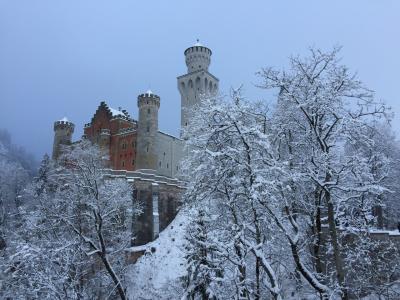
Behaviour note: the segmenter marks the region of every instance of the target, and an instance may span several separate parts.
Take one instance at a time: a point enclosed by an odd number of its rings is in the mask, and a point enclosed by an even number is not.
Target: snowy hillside
[[[135,265],[131,265],[128,270],[127,282],[129,299],[133,300],[140,299],[174,299],[173,295],[181,289],[180,284],[180,279],[185,273],[183,248],[185,231],[190,221],[189,215],[187,211],[181,211],[174,220],[160,235],[158,239],[143,246],[131,248],[137,250],[145,249],[145,254],[139,259]]]

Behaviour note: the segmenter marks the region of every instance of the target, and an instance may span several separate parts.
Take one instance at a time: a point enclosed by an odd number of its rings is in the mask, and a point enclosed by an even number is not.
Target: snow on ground
[[[186,211],[180,211],[176,217],[166,229],[161,232],[158,239],[143,246],[134,247],[130,250],[145,250],[145,254],[133,265],[130,266],[127,271],[127,277],[128,295],[130,300],[143,299],[176,299],[176,295],[181,293],[181,289],[180,279],[186,272],[184,264],[184,251],[183,253],[185,231],[190,221],[189,213]]]

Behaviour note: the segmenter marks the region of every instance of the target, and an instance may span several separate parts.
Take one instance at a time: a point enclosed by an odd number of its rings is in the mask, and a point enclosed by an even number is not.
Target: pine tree
[[[186,244],[185,248],[186,252],[185,258],[187,263],[187,275],[185,279],[185,286],[186,292],[183,299],[217,299],[214,292],[214,288],[217,283],[217,278],[222,276],[222,270],[219,266],[216,246],[213,244],[209,234],[209,227],[210,221],[204,210],[200,209],[197,214],[196,218],[188,228],[186,235]]]

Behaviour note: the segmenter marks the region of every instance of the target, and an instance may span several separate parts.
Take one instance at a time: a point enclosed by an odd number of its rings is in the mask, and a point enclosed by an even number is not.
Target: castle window
[[[165,156],[166,154],[164,151],[163,155]]]
[[[159,163],[159,167],[161,167],[161,160]]]
[[[176,171],[178,171],[178,166],[176,166]]]
[[[123,160],[122,162],[122,167],[126,166],[125,165],[125,162]]]
[[[150,128],[151,127],[147,126],[147,132],[149,132]]]
[[[169,164],[167,162],[167,168],[169,168]]]
[[[150,151],[149,150],[148,146],[147,148],[146,146],[146,152]]]
[[[132,160],[132,165],[134,165],[135,164],[135,160]]]
[[[150,114],[150,108],[148,108],[147,113]]]

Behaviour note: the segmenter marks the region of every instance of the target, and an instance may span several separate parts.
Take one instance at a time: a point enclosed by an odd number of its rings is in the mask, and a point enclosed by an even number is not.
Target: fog
[[[198,39],[213,51],[210,72],[220,79],[222,93],[229,93],[229,88],[243,84],[247,98],[272,100],[271,95],[255,87],[258,81],[256,72],[264,66],[286,67],[289,55],[304,54],[310,45],[328,50],[337,45],[342,45],[343,62],[356,72],[368,87],[376,91],[376,95],[391,105],[396,115],[392,123],[397,132],[400,128],[400,107],[398,99],[400,60],[400,32],[400,1],[337,1],[333,2],[319,1],[243,1],[236,3],[231,1],[52,1],[0,1],[0,128],[6,128],[11,134],[15,143],[21,145],[39,159],[45,152],[51,153],[54,121],[66,116],[76,125],[74,140],[80,138],[84,124],[89,122],[101,101],[105,100],[111,107],[128,109],[132,117],[137,118],[136,96],[149,88],[161,96],[160,120],[159,129],[177,135],[180,122],[180,98],[175,77],[186,73],[183,51]]]

